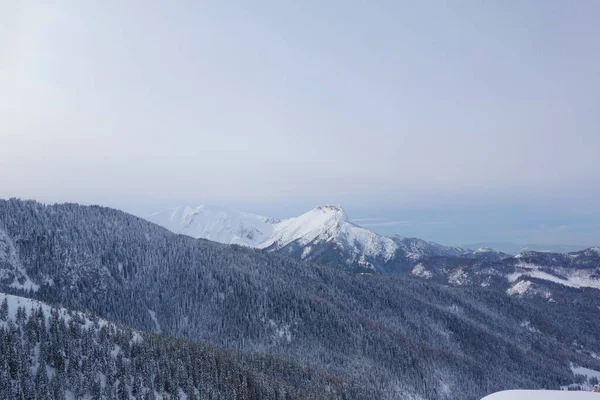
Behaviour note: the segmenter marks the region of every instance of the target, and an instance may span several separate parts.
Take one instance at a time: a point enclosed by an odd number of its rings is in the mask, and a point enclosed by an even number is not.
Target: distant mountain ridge
[[[201,205],[197,208],[183,206],[149,215],[147,219],[176,233],[216,241],[227,244],[238,244],[281,253],[303,260],[315,261],[350,269],[361,269],[395,274],[416,260],[428,256],[473,256],[478,252],[458,247],[446,246],[416,238],[408,238],[397,235],[390,237],[378,234],[352,222],[341,206],[337,205],[318,206],[300,216],[283,220],[278,220],[253,214]]]
[[[460,247],[473,248],[478,248],[487,247],[499,251],[513,255],[515,255],[523,251],[551,252],[554,253],[565,253],[581,251],[589,247],[590,246],[578,245],[572,245],[556,244],[552,245],[530,244],[523,244],[504,242],[478,242],[480,243],[464,244]]]
[[[469,248],[446,246],[416,238],[408,238],[397,235],[389,237],[375,233],[352,222],[340,205],[326,205],[317,207],[297,217],[279,221],[258,215],[202,206],[196,208],[180,207],[152,215],[149,219],[175,232],[225,243],[234,243],[278,253],[300,260],[311,261],[360,272],[406,275],[454,286],[472,286],[491,287],[505,292],[510,296],[543,298],[547,301],[580,301],[577,292],[568,296],[560,296],[565,290],[580,289],[600,289],[600,256],[597,247],[569,253],[523,251],[513,256],[489,247],[480,247],[475,250]]]
[[[273,225],[280,221],[255,214],[225,209],[218,207],[201,205],[197,207],[181,206],[152,214],[145,218],[176,233],[183,234],[197,238],[202,238],[226,244],[235,244],[256,247],[268,239],[273,229]]]
[[[600,247],[593,247],[582,251],[565,254],[527,251],[499,260],[495,259],[454,257],[431,257],[419,260],[410,272],[412,276],[453,286],[482,287],[504,292],[511,297],[526,298],[536,301],[554,304],[561,304],[568,307],[582,307],[597,314],[600,297]]]

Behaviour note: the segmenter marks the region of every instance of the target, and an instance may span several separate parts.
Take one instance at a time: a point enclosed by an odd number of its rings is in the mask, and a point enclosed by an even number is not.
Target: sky
[[[595,245],[600,244],[600,73],[600,1],[538,1],[309,1],[60,1],[0,0],[0,198],[19,197],[49,202],[75,202],[113,206],[140,215],[183,204],[217,204],[282,218],[296,215],[319,204],[342,204],[353,219],[383,233],[397,233],[453,244],[487,241]]]

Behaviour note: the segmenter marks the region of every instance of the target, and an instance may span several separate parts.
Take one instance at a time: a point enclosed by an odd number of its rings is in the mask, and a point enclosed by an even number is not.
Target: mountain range
[[[600,252],[598,247],[565,254],[547,252],[523,251],[513,256],[487,247],[473,249],[442,245],[416,238],[408,238],[397,235],[389,237],[378,234],[353,223],[340,205],[319,206],[298,217],[281,220],[219,208],[201,206],[194,208],[187,206],[178,207],[151,215],[148,219],[177,233],[214,240],[224,243],[233,243],[278,253],[300,260],[311,261],[357,272],[407,275],[452,286],[469,286],[492,287],[511,296],[526,297],[537,297],[549,302],[584,303],[593,308],[596,295],[579,295],[593,289],[600,289]],[[564,296],[564,288],[580,288],[579,294]]]
[[[400,273],[410,267],[414,261],[427,256],[443,256],[486,257],[501,258],[506,255],[488,248],[475,251],[464,248],[442,245],[415,238],[408,238],[397,235],[390,237],[384,236],[364,228],[352,222],[341,206],[337,205],[319,206],[297,217],[281,220],[274,219],[253,214],[202,205],[198,207],[181,206],[153,214],[146,217],[149,221],[159,224],[175,233],[216,241],[227,244],[237,244],[280,253],[299,259],[324,263],[353,270],[361,270],[365,272]]]
[[[180,235],[145,220],[114,209],[73,204],[48,205],[15,199],[0,201],[0,292],[27,303],[26,309],[42,307],[41,315],[57,315],[56,319],[38,316],[21,310],[18,322],[12,299],[7,312],[12,322],[0,323],[1,390],[10,398],[44,396],[49,391],[93,397],[98,391],[114,398],[126,398],[135,392],[159,398],[187,398],[200,395],[210,398],[277,399],[325,398],[338,399],[440,399],[475,400],[502,389],[580,387],[589,380],[574,371],[600,371],[600,319],[600,291],[594,285],[598,277],[598,249],[592,248],[577,254],[558,255],[531,252],[510,256],[486,249],[478,251],[442,246],[417,239],[383,237],[351,223],[341,208],[334,206],[319,207],[296,219],[278,221],[248,216],[256,225],[269,224],[268,235],[249,237],[236,228],[218,229],[222,238],[231,235],[242,247]],[[116,328],[103,333],[93,325],[102,320]],[[203,229],[208,225],[188,223],[185,229]],[[41,359],[47,367],[46,377],[38,372]],[[77,325],[60,309],[77,316]],[[211,211],[212,218],[229,219]],[[241,242],[254,239],[254,247]],[[131,340],[139,334],[143,342]]]
[[[478,243],[464,244],[460,247],[473,248],[491,248],[495,250],[510,254],[515,255],[523,251],[536,251],[541,252],[564,253],[581,251],[593,246],[591,246],[556,244],[521,244],[505,242],[480,242]]]
[[[600,248],[596,247],[566,254],[549,252],[523,251],[513,256],[487,247],[472,249],[442,245],[416,238],[408,238],[397,235],[389,237],[378,234],[353,223],[340,205],[326,205],[317,207],[297,217],[281,220],[220,208],[201,206],[195,208],[183,206],[150,215],[148,219],[177,233],[232,244],[238,244],[277,253],[300,260],[316,262],[356,272],[407,275],[452,286],[472,286],[489,287],[506,292],[509,296],[528,297],[537,297],[550,302],[585,303],[593,307],[586,295],[563,296],[565,287],[582,289],[577,293],[588,293],[590,289],[600,290]]]

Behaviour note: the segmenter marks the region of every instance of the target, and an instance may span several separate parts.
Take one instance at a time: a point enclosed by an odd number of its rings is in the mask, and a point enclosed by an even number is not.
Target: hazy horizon
[[[0,1],[0,198],[19,197],[48,202],[96,203],[143,215],[180,204],[214,204],[280,218],[295,216],[320,204],[342,204],[352,219],[372,219],[369,228],[385,234],[397,233],[447,244],[489,242],[600,245],[600,172],[599,153],[600,51],[599,1],[571,2],[448,3],[382,1],[375,3],[330,2],[188,3],[173,7],[167,2],[109,1],[93,4],[65,0],[52,3]]]

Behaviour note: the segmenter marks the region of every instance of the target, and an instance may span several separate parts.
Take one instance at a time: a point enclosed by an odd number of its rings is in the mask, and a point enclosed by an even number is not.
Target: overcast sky
[[[342,203],[353,218],[362,219],[374,229],[452,243],[500,240],[523,242],[583,244],[600,244],[600,2],[596,1],[320,1],[54,1],[0,0],[0,197],[26,197],[48,202],[69,201],[110,205],[141,215],[180,204],[219,204],[280,217],[290,216],[324,203]]]

